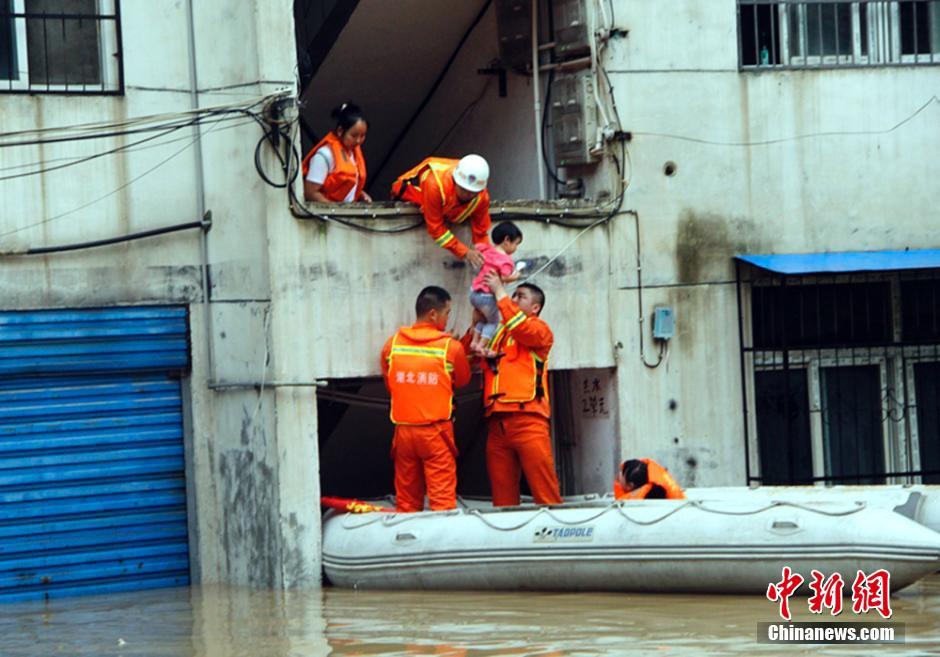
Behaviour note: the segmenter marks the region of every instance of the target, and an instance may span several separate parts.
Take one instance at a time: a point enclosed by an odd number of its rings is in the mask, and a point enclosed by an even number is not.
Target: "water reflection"
[[[737,655],[770,654],[842,655],[862,653],[858,646],[772,646],[756,644],[756,623],[776,620],[774,605],[758,596],[702,596],[558,593],[378,592],[330,589],[282,594],[220,586],[209,586],[2,606],[0,610],[1,655],[12,657],[47,655],[111,657],[163,656],[252,657],[343,655],[533,656],[564,655]],[[895,621],[906,623],[907,644],[899,646],[868,646],[863,652],[906,655],[940,654],[940,576],[936,576],[892,597]],[[794,620],[814,620],[802,599],[793,601]],[[861,620],[845,611],[839,620]]]

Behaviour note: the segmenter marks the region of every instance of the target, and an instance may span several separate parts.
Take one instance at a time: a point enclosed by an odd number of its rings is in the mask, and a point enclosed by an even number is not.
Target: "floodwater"
[[[36,657],[55,654],[70,657],[189,657],[270,657],[422,655],[452,656],[621,655],[661,656],[794,654],[799,655],[940,655],[940,575],[936,575],[892,596],[893,620],[907,625],[905,645],[836,646],[832,645],[763,645],[757,643],[757,623],[778,621],[776,605],[759,596],[717,596],[555,593],[395,592],[354,591],[330,588],[282,594],[218,586],[169,589],[137,593],[65,599],[49,603],[0,605],[0,656],[5,657]],[[795,620],[814,620],[803,597],[790,599]],[[839,621],[881,620],[853,615],[849,598]]]

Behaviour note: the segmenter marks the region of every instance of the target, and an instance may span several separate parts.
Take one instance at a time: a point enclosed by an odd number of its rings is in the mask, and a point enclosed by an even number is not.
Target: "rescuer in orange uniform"
[[[489,175],[489,167],[485,159],[478,155],[468,155],[458,160],[444,158],[430,157],[400,176],[392,185],[391,194],[394,200],[403,200],[419,204],[425,219],[427,231],[439,246],[448,250],[458,259],[464,259],[475,268],[482,267],[483,259],[479,251],[460,242],[447,226],[462,223],[469,219],[471,223],[472,244],[488,243],[491,218],[489,213],[490,197],[486,187]]]
[[[430,285],[423,289],[416,299],[416,322],[412,326],[400,328],[384,345],[381,356],[383,375],[391,397],[390,416],[395,428],[391,454],[395,464],[396,509],[400,512],[423,511],[425,492],[428,496],[431,510],[456,509],[456,449],[452,419],[454,411],[454,391],[470,382],[471,372],[462,344],[444,331],[451,309],[451,298],[447,290]]]
[[[547,361],[554,339],[549,326],[539,316],[546,297],[541,289],[529,282],[519,285],[510,299],[498,273],[490,272],[485,278],[496,299],[503,322],[490,344],[490,348],[498,353],[497,358],[487,359],[483,363],[485,413],[488,419],[487,464],[494,506],[512,506],[520,504],[520,472],[524,474],[535,501],[539,504],[562,504],[551,446],[550,429],[551,408],[549,399]]]
[[[616,499],[685,499],[685,494],[667,470],[652,459],[629,459],[622,464],[614,485],[614,494]]]

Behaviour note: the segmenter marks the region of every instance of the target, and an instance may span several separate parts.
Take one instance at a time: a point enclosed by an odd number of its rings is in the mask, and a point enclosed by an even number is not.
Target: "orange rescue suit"
[[[494,506],[513,506],[520,504],[520,474],[524,474],[535,501],[539,504],[561,504],[562,500],[551,447],[547,361],[554,339],[550,327],[537,316],[526,316],[509,297],[497,301],[503,322],[490,344],[490,348],[498,352],[499,358],[487,360],[483,365],[485,412],[488,418],[487,463]],[[469,331],[464,341],[471,339]]]
[[[668,471],[656,462],[650,459],[637,459],[647,465],[648,483],[627,492],[618,481],[614,481],[614,491],[615,499],[685,499],[686,497],[682,489],[672,477]]]
[[[501,315],[502,323],[488,346],[500,354],[499,358],[483,367],[484,379],[484,403],[487,415],[497,412],[523,412],[537,414],[549,419],[551,412],[548,384],[547,359],[553,343],[553,334],[547,323],[537,316],[527,317],[509,297],[499,300],[497,305]]]
[[[432,510],[456,509],[456,448],[452,424],[454,390],[469,383],[471,372],[463,347],[459,342],[430,324],[420,322],[410,327],[403,327],[385,343],[382,353],[382,367],[386,385],[391,395],[391,418],[395,428],[391,454],[395,464],[396,509],[400,512],[414,512],[423,510],[426,492]]]
[[[325,145],[329,147],[333,157],[334,167],[322,184],[320,191],[331,201],[342,202],[347,196],[352,188],[356,187],[355,199],[361,201],[366,180],[366,169],[365,160],[360,147],[356,146],[354,150],[354,161],[350,160],[346,149],[334,132],[330,131],[322,140],[311,149],[302,161],[302,172],[304,181],[309,173],[309,165],[310,161],[317,151]]]
[[[392,199],[400,199],[420,205],[425,219],[427,231],[439,246],[448,250],[457,258],[463,258],[470,249],[455,237],[446,224],[459,224],[471,219],[472,243],[489,243],[488,235],[491,225],[489,210],[490,198],[487,190],[483,190],[467,203],[461,203],[456,194],[453,172],[459,160],[445,158],[429,157],[402,175],[393,183],[391,191]]]

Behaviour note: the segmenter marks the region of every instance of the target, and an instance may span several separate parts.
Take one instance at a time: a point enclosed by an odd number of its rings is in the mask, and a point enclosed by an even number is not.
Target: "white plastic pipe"
[[[536,157],[539,182],[539,200],[546,200],[546,174],[543,156],[541,116],[542,112],[539,79],[540,75],[539,66],[538,19],[538,0],[532,0],[532,69],[534,104],[534,111],[536,139]]]

